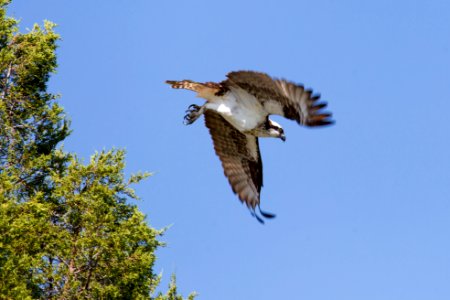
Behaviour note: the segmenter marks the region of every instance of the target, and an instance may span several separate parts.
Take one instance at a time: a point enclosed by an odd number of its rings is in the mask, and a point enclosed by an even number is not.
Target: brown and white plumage
[[[232,87],[236,86],[244,90],[262,102],[268,113],[273,114],[280,115],[292,120],[296,121],[300,124],[308,126],[317,126],[328,125],[334,122],[330,120],[331,114],[322,112],[321,109],[325,107],[327,103],[317,103],[320,98],[320,94],[313,94],[312,90],[306,89],[301,85],[281,79],[274,79],[264,73],[251,71],[238,71],[227,74],[228,79],[220,83],[225,86]]]
[[[241,133],[232,126],[219,114],[213,111],[208,110],[204,112],[205,120],[205,124],[209,130],[214,144],[214,148],[222,163],[225,175],[228,179],[234,193],[236,193],[241,201],[247,204],[248,208],[254,208],[259,204],[260,192],[263,184],[262,173],[262,163],[259,148],[258,138],[248,134]]]
[[[210,82],[200,83],[189,80],[175,81],[166,81],[174,88],[181,88],[196,91],[198,96],[208,100],[203,106],[191,105],[185,117],[186,124],[191,124],[203,114],[205,115],[205,124],[208,128],[212,137],[215,151],[221,160],[225,175],[228,179],[234,193],[238,195],[239,199],[247,205],[260,222],[263,221],[256,213],[254,209],[260,205],[260,193],[263,182],[261,157],[259,148],[258,137],[275,137],[285,139],[283,130],[280,125],[268,118],[272,114],[280,115],[306,126],[320,126],[332,124],[331,114],[321,111],[327,103],[318,103],[320,95],[313,95],[311,90],[306,90],[303,86],[284,80],[272,78],[264,73],[249,71],[230,72],[226,80],[219,83]],[[260,211],[264,217],[270,218],[274,215]]]

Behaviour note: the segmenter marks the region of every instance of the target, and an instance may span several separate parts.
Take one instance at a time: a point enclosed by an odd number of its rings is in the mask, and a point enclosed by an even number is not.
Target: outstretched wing
[[[300,124],[308,126],[320,126],[332,124],[331,114],[321,110],[327,105],[326,102],[319,102],[320,94],[312,94],[312,90],[305,89],[304,86],[280,79],[275,79],[264,73],[249,71],[238,71],[227,74],[228,79],[222,82],[221,84],[230,88],[237,87],[241,88],[261,101],[266,110],[270,114],[277,114],[296,121]]]
[[[260,192],[263,184],[262,173],[262,164],[257,137],[241,133],[231,125],[224,118],[214,111],[206,110],[204,114],[205,118],[205,123],[209,130],[214,144],[214,148],[222,163],[225,175],[228,179],[234,193],[238,195],[239,199],[243,202],[254,212],[256,206],[259,206],[260,200]]]

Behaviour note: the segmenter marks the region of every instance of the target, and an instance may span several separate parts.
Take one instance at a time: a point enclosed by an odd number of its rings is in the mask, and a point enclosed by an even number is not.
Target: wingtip
[[[261,216],[259,216],[254,208],[250,210],[252,216],[256,218],[259,223],[264,225],[265,223],[263,218],[268,219],[272,219],[276,217],[276,215],[272,213],[266,212],[262,210],[261,209],[258,204],[258,209]]]
[[[333,119],[329,119],[331,120],[325,120],[324,122],[325,124],[323,125],[333,125],[337,122]]]
[[[336,123],[335,120],[324,120],[320,122],[321,123],[317,125],[319,126],[330,126],[335,124]]]
[[[268,219],[272,219],[276,217],[276,215],[271,213],[265,212],[260,210],[261,215],[266,218]]]
[[[254,210],[251,210],[250,212],[253,217],[255,217],[258,222],[263,225],[265,224],[264,220],[259,216],[258,216]]]
[[[272,213],[266,212],[262,210],[261,209],[259,205],[258,207],[259,211],[263,217],[264,217],[268,219],[272,219],[276,217],[276,215]]]
[[[321,127],[334,125],[336,121],[334,119],[330,119],[332,118],[332,114],[330,113],[322,113],[324,114],[317,115],[310,119],[305,125],[309,127]]]

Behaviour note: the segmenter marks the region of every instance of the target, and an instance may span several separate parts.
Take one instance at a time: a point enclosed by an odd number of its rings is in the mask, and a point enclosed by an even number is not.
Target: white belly
[[[224,118],[240,131],[245,132],[253,129],[265,121],[267,114],[263,107],[257,99],[246,93],[244,99],[239,92],[233,91],[235,92],[228,92],[226,95],[212,99],[206,104],[206,108],[216,111],[221,114]]]

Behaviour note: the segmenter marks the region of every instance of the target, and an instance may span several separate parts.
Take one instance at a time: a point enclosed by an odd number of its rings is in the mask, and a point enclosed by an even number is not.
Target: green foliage
[[[0,163],[2,169],[0,179],[9,178],[16,187],[14,191],[19,202],[31,196],[37,191],[48,190],[52,188],[45,180],[51,169],[62,169],[66,160],[64,155],[56,155],[54,151],[57,144],[68,136],[69,132],[67,120],[63,117],[63,109],[54,101],[56,97],[46,92],[46,85],[50,75],[56,69],[56,59],[55,52],[58,36],[53,30],[54,24],[46,22],[43,30],[36,24],[31,32],[24,34],[17,34],[16,21],[6,17],[3,7],[0,14],[3,18],[0,22],[0,36],[2,47],[0,51]]]
[[[0,0],[0,299],[15,299],[150,299],[161,279],[153,271],[156,248],[162,245],[156,238],[164,232],[147,226],[144,215],[129,201],[137,198],[131,186],[148,177],[147,173],[134,175],[127,180],[124,176],[124,150],[103,151],[92,156],[89,164],[84,164],[74,155],[64,151],[56,146],[70,134],[69,125],[63,110],[56,102],[56,96],[47,92],[47,83],[56,66],[55,50],[58,36],[54,31],[54,24],[46,21],[43,28],[36,24],[30,32],[24,34],[18,33],[16,20],[6,17],[5,8],[9,1]],[[155,299],[183,299],[177,293],[174,277],[166,295],[158,294]]]
[[[176,284],[176,279],[175,275],[172,275],[171,281],[169,285],[169,288],[166,294],[164,295],[160,293],[155,299],[156,300],[183,300],[182,296],[178,295]],[[196,292],[192,293],[188,296],[188,300],[193,300],[197,294],[195,293]]]

